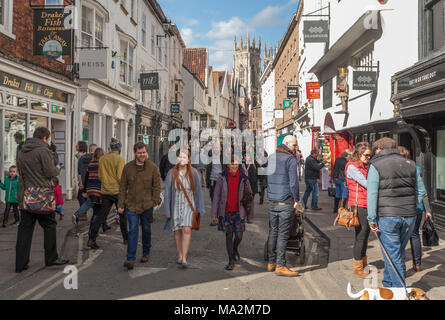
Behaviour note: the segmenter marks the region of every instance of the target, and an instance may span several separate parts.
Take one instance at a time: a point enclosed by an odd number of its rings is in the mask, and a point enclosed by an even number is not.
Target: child
[[[59,215],[59,220],[62,220],[64,216],[63,212],[62,211],[62,206],[64,202],[63,199],[61,186],[59,185],[59,181],[57,177],[54,177],[52,178],[53,188],[56,204],[56,211]]]
[[[16,225],[19,221],[18,200],[18,192],[19,178],[17,174],[17,167],[12,165],[9,169],[9,176],[5,178],[5,183],[0,182],[0,188],[6,191],[5,201],[6,205],[3,222],[3,227],[5,227],[9,217],[10,208],[12,206],[14,214],[15,220],[12,225]]]

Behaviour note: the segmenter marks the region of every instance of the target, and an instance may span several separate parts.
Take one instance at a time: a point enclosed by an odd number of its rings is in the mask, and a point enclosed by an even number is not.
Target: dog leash
[[[410,296],[406,287],[404,283],[401,279],[398,272],[393,263],[387,252],[382,243],[380,239],[375,231],[373,231],[378,240],[383,252],[390,264],[398,279],[402,285],[405,290],[406,295],[408,299],[409,300],[410,300]]]

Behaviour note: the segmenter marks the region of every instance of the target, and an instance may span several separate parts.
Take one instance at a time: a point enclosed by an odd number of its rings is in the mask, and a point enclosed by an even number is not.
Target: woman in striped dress
[[[205,209],[199,175],[197,170],[191,167],[190,154],[187,150],[180,150],[178,153],[177,164],[171,169],[167,175],[165,188],[164,205],[165,215],[170,221],[171,228],[174,233],[175,242],[178,254],[177,263],[182,268],[188,268],[187,260],[189,248],[190,247],[193,212],[181,187],[182,184],[192,205],[194,210],[200,211],[201,215],[205,213]]]

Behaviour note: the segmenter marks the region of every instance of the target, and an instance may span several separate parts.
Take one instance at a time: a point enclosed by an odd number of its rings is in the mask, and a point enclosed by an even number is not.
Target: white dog
[[[354,298],[360,298],[360,300],[429,300],[423,290],[418,288],[407,288],[408,296],[404,288],[384,288],[380,287],[376,288],[366,288],[355,294],[351,290],[351,285],[352,284],[348,283],[347,290],[349,297]]]

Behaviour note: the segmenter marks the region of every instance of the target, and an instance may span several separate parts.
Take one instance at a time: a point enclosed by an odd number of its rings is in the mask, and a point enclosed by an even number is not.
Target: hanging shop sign
[[[287,98],[290,99],[294,99],[299,97],[298,86],[288,86],[287,89]]]
[[[141,90],[158,90],[159,88],[159,74],[157,73],[142,73],[141,75],[140,73],[140,78]]]
[[[72,31],[69,22],[72,18],[72,12],[63,8],[59,9],[39,8],[34,10],[34,21],[33,19],[34,29],[33,44],[34,48],[33,52],[35,56],[44,56],[52,59],[56,59],[63,55],[71,55],[72,38],[71,40]]]
[[[178,114],[180,111],[180,104],[171,104],[171,113]]]
[[[107,49],[81,49],[79,52],[79,79],[107,79]]]
[[[354,71],[353,74],[353,90],[368,90],[373,91],[377,89],[377,72],[367,71]]]
[[[320,83],[318,82],[308,82],[307,81],[306,86],[307,99],[320,99]]]
[[[68,95],[62,91],[49,87],[30,81],[24,79],[5,72],[0,71],[0,86],[4,86],[9,88],[44,97],[50,99],[61,101],[66,103],[68,100]]]
[[[323,43],[328,42],[329,38],[329,25],[327,20],[312,21],[308,20],[304,22],[304,39],[305,43]]]
[[[292,106],[291,100],[283,100],[283,109],[287,109],[291,108],[291,104]]]
[[[405,77],[401,78],[397,81],[397,92],[399,93],[416,88],[439,81],[445,79],[445,62],[440,63],[433,66]]]

